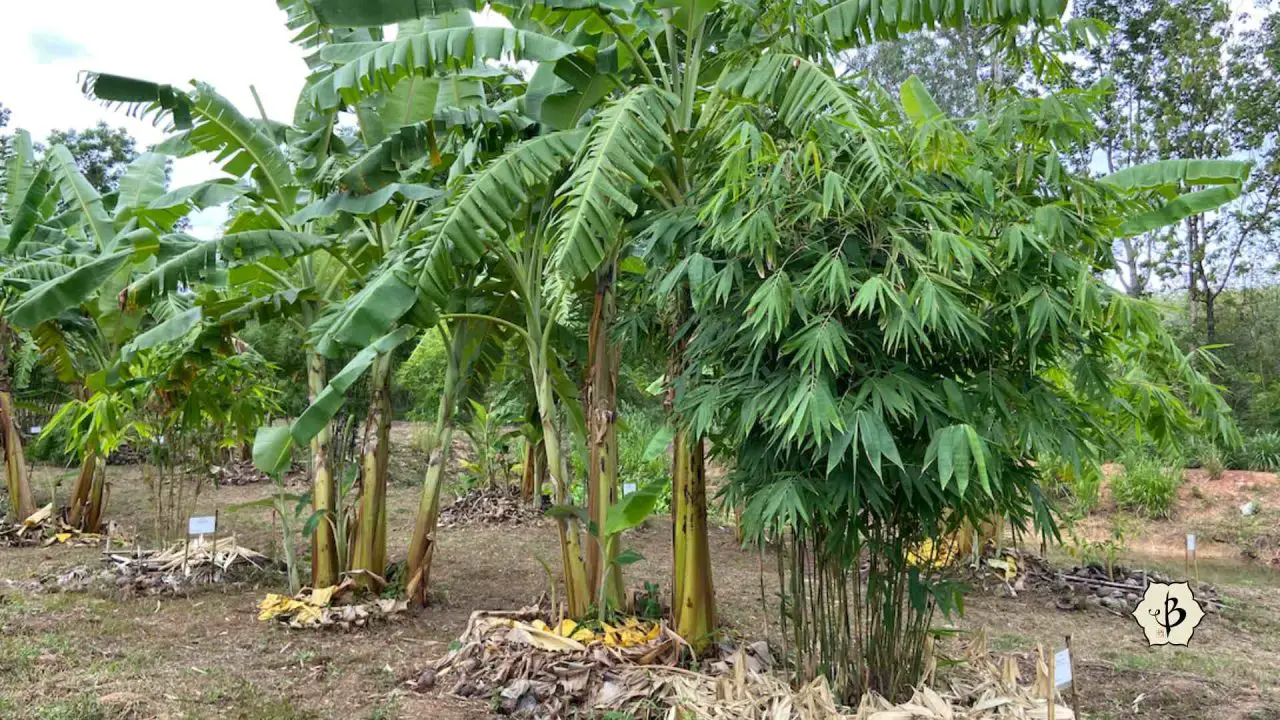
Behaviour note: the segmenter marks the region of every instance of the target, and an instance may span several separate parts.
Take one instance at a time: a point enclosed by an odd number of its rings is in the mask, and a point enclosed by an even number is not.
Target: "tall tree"
[[[1189,215],[1180,225],[1117,240],[1117,274],[1126,291],[1137,297],[1172,288],[1185,290],[1190,314],[1207,342],[1216,340],[1216,300],[1270,250],[1275,232],[1275,210],[1280,204],[1280,177],[1276,173],[1277,79],[1275,19],[1268,15],[1258,29],[1246,30],[1252,22],[1233,16],[1227,0],[1080,0],[1076,13],[1105,22],[1114,28],[1107,41],[1091,48],[1082,79],[1109,81],[1112,90],[1099,118],[1102,158],[1108,170],[1157,158],[1235,157],[1253,160],[1256,166],[1247,183],[1215,189],[1216,194],[1244,197],[1214,213]]]
[[[129,165],[138,155],[135,140],[124,127],[112,128],[103,120],[95,126],[81,130],[72,129],[51,131],[47,142],[50,146],[63,145],[69,150],[80,171],[100,195],[114,191]]]
[[[805,131],[820,117],[838,116],[851,122],[841,142],[854,142],[863,128],[859,100],[848,94],[831,71],[829,48],[870,43],[912,29],[1056,21],[1061,2],[994,4],[924,2],[902,8],[851,0],[815,9],[787,2],[739,3],[717,1],[675,6],[665,3],[495,3],[491,9],[509,18],[512,28],[438,28],[431,14],[444,6],[397,0],[375,4],[344,0],[320,0],[311,4],[322,23],[375,26],[422,16],[425,32],[401,35],[392,43],[371,48],[315,88],[318,104],[357,98],[445,68],[471,68],[479,55],[538,61],[518,105],[536,124],[537,137],[511,147],[459,185],[423,232],[412,237],[410,260],[426,296],[442,296],[454,268],[495,256],[518,287],[550,474],[562,499],[569,494],[557,429],[561,406],[576,404],[557,374],[558,364],[548,342],[568,289],[584,281],[595,285],[598,342],[608,339],[613,303],[609,289],[618,258],[641,231],[664,249],[651,255],[666,275],[664,297],[671,337],[668,379],[671,398],[679,393],[677,378],[691,371],[682,351],[698,320],[690,287],[706,279],[686,251],[704,230],[701,188],[723,180],[702,174],[724,138],[707,130],[722,115],[736,116],[739,102],[760,103]],[[670,419],[673,433],[672,504],[675,533],[674,619],[679,632],[699,646],[708,642],[716,624],[706,532],[704,433],[695,432],[673,401]],[[601,366],[590,371],[599,473],[594,487],[596,516],[584,523],[579,509],[567,508],[558,517],[571,612],[578,615],[589,603],[579,530],[594,525],[600,536],[616,535],[639,513],[608,508],[609,456],[610,352],[592,356]],[[598,578],[610,577],[606,556],[596,563]],[[802,25],[816,29],[811,35],[794,31]]]

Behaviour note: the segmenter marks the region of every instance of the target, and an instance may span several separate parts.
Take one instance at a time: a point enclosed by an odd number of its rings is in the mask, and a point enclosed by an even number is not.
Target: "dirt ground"
[[[256,620],[256,604],[266,592],[280,592],[284,579],[268,575],[253,583],[202,589],[181,597],[125,597],[116,591],[33,592],[22,583],[99,560],[97,548],[0,548],[0,719],[83,720],[94,718],[433,718],[443,720],[488,717],[488,706],[408,690],[403,684],[441,654],[462,630],[472,609],[519,608],[546,590],[548,581],[539,558],[552,561],[558,551],[551,524],[458,527],[443,530],[433,572],[435,602],[423,611],[360,631],[292,631]],[[1274,475],[1251,474],[1210,481],[1192,471],[1174,520],[1133,524],[1125,563],[1182,574],[1182,546],[1188,531],[1202,535],[1200,578],[1215,583],[1227,606],[1204,620],[1189,647],[1148,647],[1135,621],[1097,608],[1063,613],[1046,594],[973,593],[963,616],[949,621],[962,631],[986,628],[994,650],[1024,653],[1072,634],[1084,716],[1091,718],[1280,718],[1280,572],[1269,564],[1280,491]],[[714,578],[721,619],[730,632],[753,638],[778,638],[772,563],[737,546],[731,527],[712,530]],[[260,508],[226,512],[230,506],[266,496],[271,485],[254,484],[207,491],[197,512],[220,510],[224,527],[244,545],[279,555],[270,511]],[[417,498],[411,428],[397,430],[397,481],[389,492],[388,535],[393,559],[404,555]],[[151,513],[138,466],[110,467],[112,487],[109,516],[145,544],[150,539]],[[669,520],[659,517],[626,538],[646,559],[627,568],[628,583],[654,582],[669,588],[671,537]],[[36,472],[37,494],[46,499],[59,477],[63,496],[71,473],[41,466]],[[1105,536],[1114,513],[1106,508],[1080,525],[1087,536]],[[1241,518],[1238,505],[1255,498],[1263,509],[1253,518]]]

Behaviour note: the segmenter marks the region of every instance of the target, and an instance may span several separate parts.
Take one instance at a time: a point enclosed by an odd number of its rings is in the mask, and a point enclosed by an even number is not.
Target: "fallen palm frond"
[[[353,583],[348,579],[339,585],[322,588],[305,589],[293,597],[272,593],[267,595],[258,605],[260,621],[276,621],[293,628],[336,628],[346,630],[365,626],[375,620],[388,619],[407,610],[407,601],[394,599],[377,599],[362,603],[334,604],[337,598],[349,596]]]
[[[533,606],[513,612],[475,612],[452,652],[406,685],[421,693],[437,687],[454,696],[491,702],[497,713],[520,718],[565,717],[616,710],[637,718],[732,720],[948,720],[1011,719],[1037,720],[1047,717],[1045,669],[1039,662],[1036,683],[1020,686],[1015,657],[996,658],[987,654],[985,634],[978,633],[968,647],[967,663],[948,674],[944,691],[922,684],[908,701],[896,705],[874,694],[864,696],[856,709],[839,706],[824,677],[794,690],[772,669],[773,659],[766,643],[758,642],[732,649],[719,659],[701,662],[698,672],[678,664],[689,657],[688,645],[663,623],[625,622],[589,636],[571,620],[547,625],[542,607]],[[1068,720],[1074,716],[1067,707],[1055,705],[1055,718]],[[622,627],[637,633],[624,645]]]

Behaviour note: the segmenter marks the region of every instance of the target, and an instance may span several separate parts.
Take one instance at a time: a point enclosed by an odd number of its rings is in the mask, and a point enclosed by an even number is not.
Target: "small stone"
[[[417,692],[425,692],[431,689],[435,686],[437,676],[436,671],[432,668],[427,668],[420,674],[416,680],[410,683],[413,690]]]
[[[1112,597],[1106,597],[1101,599],[1102,606],[1111,610],[1122,612],[1126,611],[1128,608],[1123,599]]]

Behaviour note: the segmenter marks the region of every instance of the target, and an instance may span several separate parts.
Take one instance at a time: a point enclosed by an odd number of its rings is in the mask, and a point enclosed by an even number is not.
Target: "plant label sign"
[[[188,531],[188,536],[211,534],[215,532],[217,523],[216,516],[194,516],[189,518]]]
[[[622,488],[624,496],[628,496],[634,494],[637,490],[637,483],[624,483]]]
[[[1072,684],[1072,674],[1070,652],[1068,649],[1063,649],[1056,652],[1054,658],[1054,689],[1063,687]]]
[[[1194,553],[1196,550],[1196,544],[1197,540],[1196,535],[1192,534],[1188,534],[1186,538],[1186,547],[1188,552]]]

